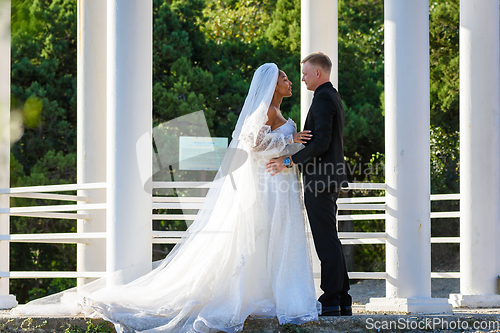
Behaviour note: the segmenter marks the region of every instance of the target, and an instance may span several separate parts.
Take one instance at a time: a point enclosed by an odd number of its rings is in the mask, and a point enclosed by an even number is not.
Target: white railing
[[[48,193],[53,192],[100,189],[106,189],[106,183],[95,183],[91,184],[80,184],[39,186],[5,189],[0,189],[0,193],[12,197],[54,200],[69,202],[78,202],[74,204],[0,208],[0,214],[7,214],[11,216],[19,216],[58,219],[89,219],[89,215],[81,212],[106,209],[106,203],[89,203],[89,199],[84,196]],[[385,196],[368,197],[339,198],[337,202],[339,211],[374,211],[377,213],[354,213],[338,215],[338,221],[385,220]],[[65,243],[74,244],[85,243],[92,239],[101,239],[106,238],[106,232],[78,233],[20,234],[0,235],[0,241],[32,243]],[[198,210],[202,205],[205,197],[177,197],[153,196],[153,210],[170,210],[189,209]],[[0,278],[91,278],[104,276],[106,272],[74,272],[68,271],[60,272],[52,271],[48,272],[34,271],[32,272],[0,272]],[[338,232],[341,243],[346,245],[385,244],[387,240],[387,234],[383,232]],[[176,244],[184,236],[184,231],[152,231],[152,244]],[[153,188],[158,189],[181,189],[210,188],[210,182],[153,182]],[[152,220],[194,220],[197,214],[180,214],[174,213],[160,214],[152,212]],[[350,277],[356,279],[383,279],[387,277],[385,272],[349,272]],[[363,183],[349,183],[349,190],[385,190],[385,184]],[[452,212],[431,212],[431,218],[460,218],[460,211]],[[460,237],[431,237],[431,243],[460,243]],[[460,272],[431,272],[431,278],[459,278]],[[444,200],[459,200],[459,194],[450,194],[446,195],[431,195],[431,201]],[[319,272],[314,272],[315,277],[319,278]]]
[[[88,220],[90,215],[78,211],[101,210],[106,210],[106,203],[89,203],[89,198],[84,196],[48,193],[51,192],[59,192],[83,190],[106,189],[106,183],[90,183],[88,184],[73,184],[38,186],[24,187],[4,189],[0,189],[0,195],[7,195],[11,197],[52,200],[67,202],[78,202],[74,204],[51,205],[39,206],[13,207],[6,208],[0,206],[0,214],[7,214],[11,216],[33,217],[53,219],[79,219]],[[106,238],[106,232],[95,232],[93,233],[72,233],[16,234],[0,235],[0,241],[8,241],[14,243],[46,243],[71,244],[86,243],[91,239]],[[12,271],[8,272],[0,272],[0,278],[93,278],[105,276],[105,272],[86,272],[64,271]]]
[[[386,200],[384,195],[375,197],[364,197],[342,198],[337,199],[338,210],[357,211],[380,211],[380,213],[368,213],[338,215],[338,221],[385,220]],[[189,209],[200,209],[204,201],[204,197],[153,197],[153,208],[170,210]],[[387,234],[383,232],[338,232],[342,244],[347,245],[378,244],[385,244],[387,240]],[[176,244],[183,237],[184,231],[153,231],[153,244]],[[153,182],[153,188],[183,189],[204,188],[209,188],[209,183],[197,182]],[[153,220],[194,220],[197,214],[153,214]],[[385,272],[349,272],[349,276],[354,279],[384,279],[388,277]],[[349,190],[385,190],[386,185],[378,183],[349,183]],[[460,212],[431,212],[431,218],[460,218]],[[460,237],[431,237],[431,243],[460,243]],[[460,278],[460,272],[431,272],[431,278]],[[431,195],[431,201],[446,200],[460,200],[460,194],[449,194],[445,195]],[[314,271],[315,279],[320,277],[319,271]]]

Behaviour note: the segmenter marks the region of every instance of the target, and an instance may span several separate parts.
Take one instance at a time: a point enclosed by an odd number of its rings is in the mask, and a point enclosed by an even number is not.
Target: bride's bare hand
[[[303,144],[308,142],[307,141],[311,139],[312,135],[310,130],[304,130],[293,135],[293,142],[295,143],[299,143]]]

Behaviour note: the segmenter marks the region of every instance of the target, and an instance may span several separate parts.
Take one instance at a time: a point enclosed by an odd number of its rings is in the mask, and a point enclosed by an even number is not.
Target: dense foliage
[[[300,122],[300,0],[172,0],[154,0],[153,17],[153,125],[203,109],[213,137],[230,137],[255,69],[264,62],[275,62],[287,73],[294,86],[294,95],[283,102],[282,109],[285,116]],[[25,135],[12,147],[11,166],[11,187],[76,182],[76,3],[72,0],[12,0],[12,110],[24,115]],[[384,141],[383,78],[383,0],[339,0],[339,89],[346,109],[345,154],[352,171],[349,176],[351,181],[383,182]],[[458,192],[458,0],[430,1],[431,123],[431,145],[432,189],[434,193]],[[11,270],[75,270],[75,245],[15,244],[11,245]],[[65,288],[75,281],[58,279],[48,280],[11,280],[11,289],[20,302]],[[11,233],[72,232],[76,227],[76,222],[12,217]],[[355,270],[378,270],[383,268],[383,246],[355,246]],[[354,224],[356,230],[382,231],[384,226],[380,220]],[[156,228],[183,229],[185,223],[156,221]],[[12,199],[11,205],[47,204],[42,200]],[[366,193],[349,193],[345,195],[366,195]]]
[[[11,149],[11,187],[76,183],[76,3],[72,1],[12,1],[12,77],[11,81],[12,109],[23,114],[24,121],[24,135]],[[11,243],[11,271],[52,270],[76,270],[76,246],[65,244],[52,245]],[[58,291],[74,284],[70,279],[36,279],[21,280],[11,280],[11,290],[21,302]],[[76,230],[76,223],[70,220],[65,220],[11,217],[11,233],[24,233],[71,232]],[[46,200],[15,198],[10,200],[12,206],[49,204]]]

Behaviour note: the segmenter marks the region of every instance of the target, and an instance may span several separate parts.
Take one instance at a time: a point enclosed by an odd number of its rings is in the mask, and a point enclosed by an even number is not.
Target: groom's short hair
[[[304,58],[301,62],[301,64],[308,62],[311,64],[319,67],[325,71],[329,73],[331,72],[332,64],[332,63],[329,57],[325,54],[321,52],[317,52],[310,54]]]

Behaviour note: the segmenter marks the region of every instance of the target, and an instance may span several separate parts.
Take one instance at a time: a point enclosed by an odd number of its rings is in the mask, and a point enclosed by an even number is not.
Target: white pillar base
[[[13,295],[10,295],[6,296],[0,296],[0,308],[1,310],[10,309],[15,307],[19,304],[18,303],[15,296]]]
[[[365,309],[367,311],[372,311],[377,312],[386,311],[411,314],[416,313],[436,314],[439,313],[452,313],[452,305],[448,303],[448,299],[442,298],[422,298],[418,299],[414,298],[370,298],[370,302],[366,304]]]
[[[500,295],[493,294],[485,295],[474,295],[454,294],[450,294],[449,298],[449,302],[453,307],[472,308],[481,308],[496,307],[500,307]]]

